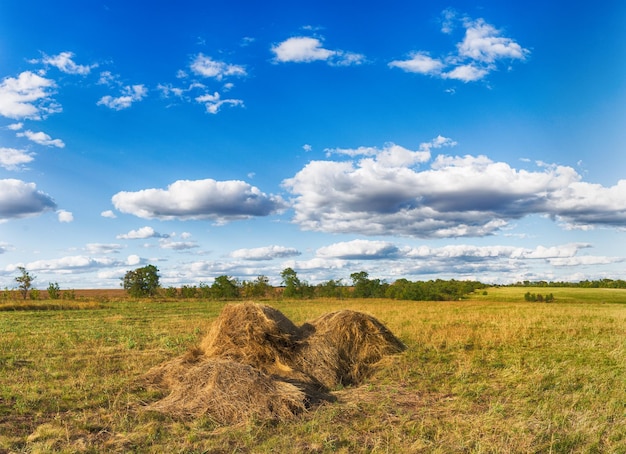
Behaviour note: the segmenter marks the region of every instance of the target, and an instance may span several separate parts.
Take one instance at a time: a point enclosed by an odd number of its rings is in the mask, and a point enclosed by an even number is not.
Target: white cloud
[[[119,77],[111,72],[109,71],[102,71],[99,76],[99,78],[97,82],[98,85],[104,85],[111,86],[119,83]]]
[[[442,13],[442,25],[441,29],[442,33],[448,34],[452,33],[453,29],[455,28],[455,24],[457,13],[454,9],[450,8],[446,8]]]
[[[309,37],[293,37],[271,47],[271,51],[275,54],[275,61],[283,63],[286,62],[307,63],[317,61],[325,61],[331,65],[340,66],[354,65],[363,63],[365,59],[363,55],[355,53],[338,50],[331,50],[324,48],[320,39]]]
[[[64,210],[58,210],[57,212],[58,220],[59,222],[64,223],[69,223],[73,222],[74,218],[72,213],[68,211]]]
[[[50,56],[44,55],[41,61],[45,64],[53,66],[65,73],[70,74],[86,75],[90,73],[92,69],[98,66],[97,64],[91,65],[78,65],[73,61],[74,53],[66,51],[54,56]]]
[[[35,132],[28,130],[24,131],[15,135],[19,137],[24,137],[31,141],[43,146],[62,148],[64,148],[65,144],[62,140],[58,139],[53,139],[47,134],[43,132]]]
[[[513,59],[524,60],[529,53],[529,50],[523,48],[512,39],[500,36],[500,31],[491,25],[486,23],[483,19],[478,19],[474,21],[467,21],[465,25],[466,30],[464,40],[457,45],[459,56],[468,58],[475,61],[487,63],[491,63],[501,59]]]
[[[579,257],[570,257],[549,259],[549,263],[553,266],[558,267],[566,267],[589,266],[605,265],[624,262],[626,259],[619,257],[593,256],[581,256]]]
[[[256,261],[272,260],[278,258],[284,258],[296,256],[301,254],[297,249],[281,246],[274,245],[270,246],[250,249],[240,249],[233,251],[230,255],[232,258]]]
[[[453,156],[439,155],[431,163],[430,168],[419,171],[410,166],[427,157],[399,147],[399,151],[388,146],[382,150],[364,147],[343,152],[349,156],[367,155],[363,159],[348,162],[324,161],[311,161],[291,179],[284,180],[283,184],[294,196],[294,222],[304,229],[337,233],[359,233],[369,235],[396,235],[432,238],[481,236],[490,235],[505,227],[509,221],[533,214],[543,214],[580,228],[599,226],[623,228],[626,224],[626,180],[621,180],[615,186],[608,188],[583,182],[580,175],[572,168],[563,166],[545,166],[536,171],[518,170],[503,162],[494,162],[484,156]],[[434,143],[454,143],[448,139],[443,138]]]
[[[204,77],[213,78],[217,80],[221,80],[226,77],[236,76],[240,77],[248,75],[244,66],[229,64],[220,61],[214,60],[212,58],[200,53],[194,59],[190,66],[191,70],[196,74]]]
[[[180,180],[169,185],[167,189],[146,189],[135,192],[119,192],[112,197],[112,202],[117,210],[147,219],[213,219],[220,223],[232,220],[245,219],[258,216],[266,216],[279,211],[285,208],[285,202],[278,196],[268,195],[262,192],[257,188],[242,181],[216,181],[212,179],[203,180]]]
[[[34,153],[31,153],[25,150],[21,150],[12,148],[8,148],[0,147],[0,166],[8,170],[17,170],[23,165],[33,161],[34,159]]]
[[[431,155],[431,149],[436,149],[444,147],[453,147],[458,144],[451,139],[440,135],[429,142],[421,143],[418,150],[414,151],[407,149],[392,142],[386,143],[382,149],[375,147],[359,147],[355,149],[329,148],[325,149],[327,158],[334,154],[346,155],[352,157],[364,156],[367,157],[374,157],[375,162],[385,167],[399,167],[412,166],[419,163],[429,162]]]
[[[132,230],[125,234],[121,234],[116,236],[117,239],[135,239],[158,238],[168,238],[169,235],[157,233],[153,228],[148,226],[143,227],[136,230]]]
[[[309,62],[321,60],[326,60],[333,56],[336,52],[322,48],[322,44],[319,39],[307,37],[292,37],[272,47],[272,51],[275,55],[276,62]]]
[[[205,94],[201,96],[196,97],[195,100],[199,103],[204,104],[208,113],[214,114],[218,113],[220,108],[225,104],[235,106],[242,106],[244,101],[237,99],[220,99],[220,93],[216,92],[213,94]]]
[[[408,60],[397,60],[389,63],[389,67],[396,67],[408,72],[435,75],[440,74],[445,65],[441,60],[430,57],[427,52],[413,52]]]
[[[399,252],[398,247],[391,243],[383,241],[357,240],[337,243],[320,248],[316,252],[317,256],[324,258],[338,258],[348,260],[353,260],[357,259],[366,260],[380,259],[396,257]]]
[[[312,146],[308,144],[304,144],[306,145],[303,145],[302,149],[306,152],[311,152],[313,148],[312,147]]]
[[[24,71],[17,78],[7,77],[0,84],[0,115],[8,118],[17,119],[29,119],[40,120],[48,114],[59,112],[60,108],[52,99],[53,90],[56,85],[54,81],[43,77],[29,71]]]
[[[122,90],[122,95],[118,97],[113,97],[109,95],[102,97],[97,103],[97,105],[102,105],[114,110],[122,110],[130,107],[134,103],[142,100],[147,94],[147,89],[144,85],[140,84],[139,85],[125,86]]]
[[[21,122],[17,122],[19,123],[14,123],[7,126],[8,129],[11,130],[15,131],[19,130],[23,128],[23,123]]]
[[[113,219],[118,218],[112,210],[107,210],[102,212],[101,211],[101,216],[107,218]]]
[[[120,263],[108,257],[98,258],[81,255],[61,257],[57,259],[41,260],[31,262],[25,265],[26,269],[34,271],[47,272],[53,272],[56,274],[68,274],[89,272],[97,269],[120,265]]]
[[[143,260],[142,260],[140,256],[133,254],[132,254],[127,257],[126,264],[130,266],[136,266],[142,263]]]
[[[464,82],[471,82],[483,79],[490,71],[492,68],[479,67],[473,64],[468,64],[466,65],[461,65],[456,67],[450,71],[443,74],[442,75],[443,78],[460,80]]]
[[[12,179],[2,179],[0,182],[0,222],[10,219],[32,216],[56,209],[56,204],[50,196],[36,189],[35,183],[27,183],[20,180]]]
[[[395,60],[389,63],[389,67],[395,67],[408,72],[435,76],[447,79],[453,79],[465,82],[472,82],[484,79],[488,74],[497,69],[497,62],[504,60],[516,60],[523,61],[530,54],[529,50],[524,48],[512,39],[501,35],[501,31],[489,24],[483,19],[472,20],[467,17],[459,18],[454,10],[448,9],[443,11],[442,32],[448,34],[454,31],[456,23],[460,22],[465,30],[464,38],[456,45],[457,50],[456,54],[442,58],[431,57],[429,53],[424,51],[415,51],[409,54],[409,59]]]

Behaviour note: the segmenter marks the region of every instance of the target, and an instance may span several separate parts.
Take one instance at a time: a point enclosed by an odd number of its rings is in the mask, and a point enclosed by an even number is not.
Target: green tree
[[[350,276],[353,282],[353,296],[356,297],[361,298],[384,297],[388,284],[384,283],[379,279],[369,279],[368,273],[364,271],[353,273]]]
[[[20,266],[18,269],[20,271],[20,275],[15,278],[15,280],[18,284],[18,289],[22,296],[25,301],[29,291],[32,287],[32,283],[36,278],[36,276],[31,275],[25,268]]]
[[[282,283],[285,287],[283,294],[284,296],[289,297],[301,296],[302,290],[302,283],[298,277],[296,271],[289,267],[284,269],[281,273]]]
[[[60,298],[61,294],[59,284],[56,282],[52,283],[49,283],[49,285],[47,289],[48,297],[50,299],[55,300]]]
[[[129,271],[128,271],[122,279],[122,286],[127,291],[130,296],[139,298],[155,296],[158,292],[160,287],[159,280],[159,271],[157,267],[153,265],[149,265]]]
[[[248,297],[259,298],[267,296],[270,290],[269,279],[266,275],[260,275],[253,281],[248,283],[247,288],[246,296]]]
[[[197,294],[197,287],[194,285],[182,285],[180,292],[181,298],[186,299],[191,299],[196,298]]]
[[[330,298],[343,298],[345,295],[347,290],[344,284],[342,283],[342,279],[335,280],[331,280],[321,283],[317,285],[315,290],[317,296],[321,297]]]
[[[223,299],[234,299],[238,298],[239,294],[239,288],[238,283],[236,279],[225,275],[220,276],[216,277],[214,282],[211,287],[212,293],[214,298]]]

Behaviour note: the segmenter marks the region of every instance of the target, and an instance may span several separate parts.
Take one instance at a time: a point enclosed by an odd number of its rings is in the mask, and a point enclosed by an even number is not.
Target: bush
[[[192,286],[184,285],[181,288],[180,293],[182,298],[189,299],[195,298],[197,294],[197,290],[196,286]]]
[[[55,300],[59,299],[61,295],[60,290],[59,284],[55,282],[56,283],[49,283],[47,290],[48,295],[48,299]]]
[[[165,296],[169,298],[176,298],[178,295],[178,291],[176,287],[170,286],[165,291]]]

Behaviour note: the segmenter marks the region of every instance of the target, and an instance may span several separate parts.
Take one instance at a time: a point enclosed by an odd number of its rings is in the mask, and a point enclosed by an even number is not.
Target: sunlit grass
[[[205,419],[181,421],[142,411],[142,404],[159,398],[141,387],[141,376],[152,366],[184,352],[201,338],[224,304],[212,302],[135,302],[102,304],[92,309],[9,311],[0,312],[0,449],[19,452],[360,452],[599,452],[626,453],[626,304],[626,291],[597,289],[488,288],[486,296],[480,291],[469,300],[452,302],[402,302],[387,300],[330,300],[269,302],[298,324],[330,311],[346,308],[367,312],[377,317],[408,345],[408,351],[384,362],[374,376],[360,388],[337,390],[338,402],[324,405],[293,421],[276,424],[256,420],[237,427],[219,427]],[[522,295],[527,291],[555,294],[554,303],[527,303]]]

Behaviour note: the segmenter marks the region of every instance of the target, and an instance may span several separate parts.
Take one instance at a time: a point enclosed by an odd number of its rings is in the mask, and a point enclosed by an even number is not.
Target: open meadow
[[[227,427],[204,417],[181,419],[145,410],[145,406],[164,396],[145,386],[144,375],[152,367],[180,355],[197,345],[226,302],[209,301],[115,301],[104,298],[88,301],[27,302],[29,310],[15,310],[19,304],[0,306],[0,452],[269,452],[510,453],[626,453],[626,290],[602,289],[504,287],[481,290],[466,300],[449,302],[423,302],[370,299],[261,301],[278,309],[298,325],[325,313],[347,308],[374,315],[408,346],[406,352],[384,359],[373,374],[360,386],[333,389],[336,402],[327,402],[287,421],[253,420]],[[555,295],[553,303],[526,302],[523,295],[527,292]]]

